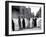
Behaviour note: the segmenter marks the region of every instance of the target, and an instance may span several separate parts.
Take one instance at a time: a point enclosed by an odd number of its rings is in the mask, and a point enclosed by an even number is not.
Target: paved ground
[[[17,31],[25,31],[28,30],[26,31],[30,30],[28,31],[33,30],[40,30],[42,28],[34,27],[35,28],[26,29],[22,29]]]

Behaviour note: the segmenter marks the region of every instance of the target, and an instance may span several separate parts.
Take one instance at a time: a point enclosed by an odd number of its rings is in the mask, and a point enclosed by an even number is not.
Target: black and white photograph
[[[6,17],[8,18],[6,19],[7,20],[6,22],[8,22],[7,26],[6,26],[6,35],[21,35],[22,34],[23,35],[24,34],[25,35],[25,34],[41,34],[41,33],[44,33],[44,27],[45,25],[44,25],[44,21],[46,21],[44,20],[44,13],[46,12],[44,11],[44,3],[24,2],[23,3],[22,2],[15,2],[14,0],[13,2],[6,2],[6,9],[8,9],[6,10],[6,13],[7,14]],[[8,16],[8,17],[7,16]]]

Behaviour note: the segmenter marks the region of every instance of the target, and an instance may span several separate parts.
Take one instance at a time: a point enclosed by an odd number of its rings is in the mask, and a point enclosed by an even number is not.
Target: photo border
[[[13,36],[24,35],[29,35],[40,34],[45,34],[45,3],[35,2],[28,2],[16,1],[5,1],[5,36]],[[44,5],[44,32],[42,33],[34,33],[22,34],[15,34],[9,35],[9,3],[22,3],[33,4],[37,4]]]

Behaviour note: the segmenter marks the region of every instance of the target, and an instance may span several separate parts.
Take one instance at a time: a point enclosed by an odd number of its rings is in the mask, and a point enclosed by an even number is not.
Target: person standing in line
[[[23,17],[22,25],[23,23],[23,27],[25,30],[25,19]]]
[[[28,18],[28,28],[30,28],[30,18]]]
[[[21,21],[20,17],[18,17],[19,29],[21,29]]]
[[[33,20],[34,24],[34,27],[38,26],[37,25],[37,18],[35,16]]]
[[[12,30],[15,31],[15,29],[13,19],[12,20]]]

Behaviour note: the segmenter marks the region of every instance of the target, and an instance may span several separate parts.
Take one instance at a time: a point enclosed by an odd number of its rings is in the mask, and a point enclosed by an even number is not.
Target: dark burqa
[[[23,23],[23,28],[25,28],[25,20],[23,18],[22,25]]]
[[[37,18],[35,18],[34,20],[33,18],[34,26],[35,28],[37,25]]]
[[[15,31],[13,19],[12,22],[12,30]]]
[[[20,30],[21,28],[21,22],[20,18],[18,18],[19,20],[18,19],[19,25]]]

